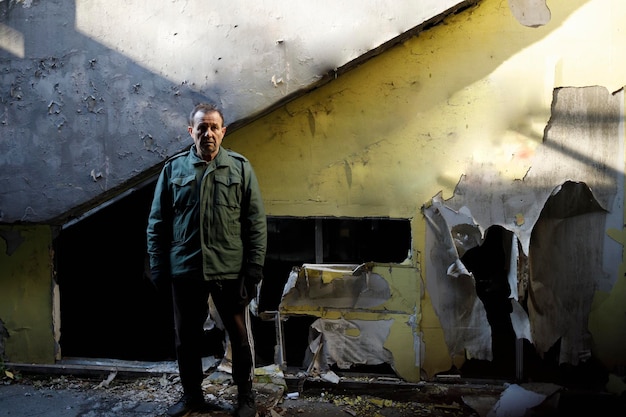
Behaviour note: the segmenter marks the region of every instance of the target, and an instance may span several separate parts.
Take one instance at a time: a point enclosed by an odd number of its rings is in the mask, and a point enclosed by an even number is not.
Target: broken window
[[[406,259],[411,249],[411,239],[410,222],[406,220],[379,218],[362,219],[356,218],[313,218],[269,217],[268,222],[268,252],[264,269],[265,279],[262,286],[259,307],[259,312],[274,312],[278,310],[286,283],[293,269],[306,264],[360,264],[373,261],[384,263],[400,263]],[[284,352],[286,365],[298,367],[303,365],[308,347],[311,326],[318,318],[304,315],[291,317],[283,322]],[[276,322],[266,319],[255,318],[254,327],[257,351],[265,362],[274,363],[277,338]]]

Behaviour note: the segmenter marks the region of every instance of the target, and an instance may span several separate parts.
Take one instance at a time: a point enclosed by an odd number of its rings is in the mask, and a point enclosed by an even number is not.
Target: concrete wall
[[[62,0],[40,1],[0,0],[0,207],[0,222],[63,223],[154,174],[160,163],[188,145],[187,114],[198,101],[211,101],[220,105],[228,116],[227,123],[233,125],[267,110],[280,101],[331,78],[345,65],[362,57],[417,26],[457,6],[458,0],[428,0],[382,4],[378,0],[337,2],[329,0],[303,3],[268,1],[257,4],[242,0],[206,4],[186,1]]]

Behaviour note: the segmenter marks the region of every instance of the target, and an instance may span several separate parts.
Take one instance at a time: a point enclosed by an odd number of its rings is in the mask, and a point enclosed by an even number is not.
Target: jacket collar
[[[230,165],[230,159],[228,153],[224,148],[220,146],[218,153],[215,158],[215,166],[225,166]],[[195,145],[190,146],[189,158],[191,163],[195,165],[202,164],[208,164],[208,162],[204,160],[197,155]]]

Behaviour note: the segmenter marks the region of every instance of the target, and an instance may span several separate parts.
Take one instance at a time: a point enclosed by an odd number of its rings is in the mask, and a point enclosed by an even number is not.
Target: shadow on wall
[[[198,91],[189,83],[174,83],[127,57],[76,30],[76,2],[6,2],[0,2],[0,20],[7,33],[17,34],[13,43],[22,43],[23,56],[16,55],[0,45],[0,84],[8,91],[1,119],[4,138],[9,138],[0,154],[0,167],[7,185],[0,194],[11,196],[3,201],[0,220],[7,223],[24,222],[62,224],[120,193],[120,189],[156,174],[155,169],[164,159],[193,144],[186,131],[188,112],[200,101],[219,102],[218,88],[210,86]],[[24,146],[8,146],[20,142]]]

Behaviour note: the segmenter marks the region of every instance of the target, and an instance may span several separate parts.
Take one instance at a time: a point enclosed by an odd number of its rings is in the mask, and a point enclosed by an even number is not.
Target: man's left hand
[[[243,271],[244,279],[251,282],[255,284],[259,284],[263,279],[263,267],[256,264],[250,263],[246,264]]]
[[[240,303],[247,306],[256,295],[256,290],[257,286],[263,279],[263,267],[256,264],[249,263],[244,266],[240,280]]]

